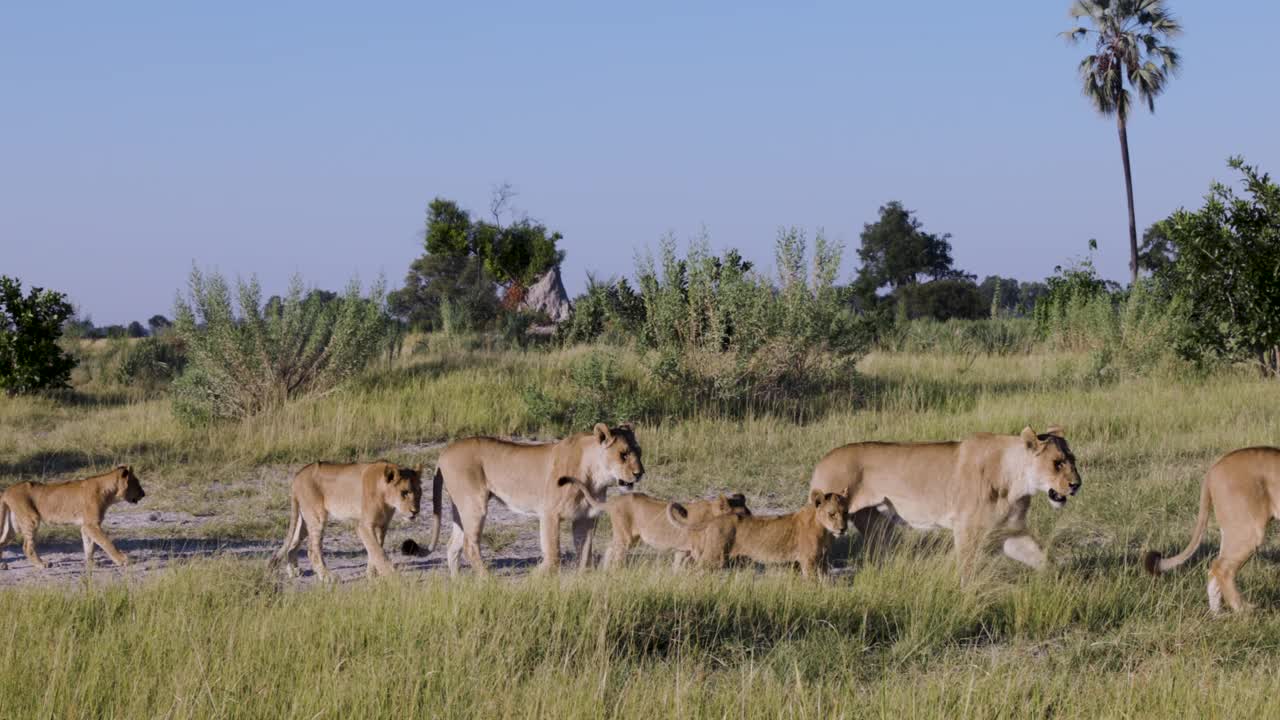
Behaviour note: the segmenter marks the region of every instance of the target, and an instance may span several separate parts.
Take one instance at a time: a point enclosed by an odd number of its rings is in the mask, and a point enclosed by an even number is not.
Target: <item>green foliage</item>
[[[571,365],[569,373],[569,392],[567,398],[551,397],[541,388],[535,385],[526,386],[522,393],[530,419],[536,426],[554,429],[561,432],[575,432],[601,422],[612,424],[623,421],[640,421],[649,419],[657,408],[656,402],[649,398],[635,379],[624,373],[618,357],[610,352],[593,351]]]
[[[497,223],[500,212],[506,201],[506,195],[494,200],[495,223],[474,220],[453,201],[437,198],[429,204],[424,247],[428,254],[453,258],[476,257],[482,261],[485,269],[496,282],[504,286],[526,286],[563,261],[564,253],[556,247],[562,237],[561,233],[549,231],[543,224],[524,218],[504,226]]]
[[[73,309],[63,293],[32,287],[24,297],[20,280],[0,275],[0,387],[9,395],[29,393],[41,390],[66,387],[75,362],[58,344],[65,323],[73,314]]]
[[[1090,255],[1077,259],[1067,267],[1057,266],[1054,275],[1047,279],[1045,293],[1034,306],[1033,317],[1039,335],[1061,349],[1078,349],[1082,341],[1086,346],[1102,334],[1093,331],[1111,311],[1112,295],[1120,290],[1115,283],[1105,280],[1098,274],[1093,262],[1092,253],[1097,247],[1096,241],[1089,240]]]
[[[1138,262],[1139,268],[1157,276],[1167,274],[1174,264],[1176,257],[1176,253],[1170,235],[1169,219],[1155,222],[1145,230],[1139,248]]]
[[[936,279],[952,278],[961,275],[953,267],[949,234],[939,235],[925,232],[919,220],[898,201],[892,201],[879,209],[879,219],[874,223],[865,224],[861,236],[861,246],[858,253],[861,264],[857,282],[867,296],[871,296],[886,286],[895,289],[920,282],[923,278]]]
[[[841,299],[834,284],[839,267],[841,248],[818,233],[811,261],[807,259],[805,234],[796,228],[779,230],[775,253],[778,278],[776,285],[752,269],[735,250],[718,257],[712,253],[705,235],[692,242],[684,259],[678,257],[673,237],[663,239],[656,262],[652,255],[641,259],[637,273],[645,311],[641,345],[656,352],[655,375],[696,403],[768,403],[789,400],[825,390],[849,389],[856,375],[853,368],[863,349],[866,336],[862,321]]]
[[[1226,186],[1215,182],[1200,211],[1179,210],[1165,223],[1177,256],[1165,275],[1194,308],[1194,344],[1204,353],[1259,361],[1268,372],[1280,374],[1280,186],[1238,157],[1228,163],[1244,176],[1244,196]]]
[[[479,258],[470,256],[452,256],[440,254],[426,254],[415,260],[405,278],[403,287],[389,294],[388,303],[391,313],[418,330],[456,332],[460,329],[477,329],[487,327],[499,316],[500,308],[496,292],[496,283]]]
[[[991,303],[984,304],[980,288],[971,280],[963,278],[945,278],[923,283],[903,285],[891,295],[892,300],[899,304],[908,319],[929,318],[941,321],[952,319],[976,319],[990,312]]]
[[[115,371],[115,379],[118,384],[153,389],[164,385],[170,382],[181,374],[186,365],[187,359],[184,345],[181,339],[172,334],[167,334],[163,337],[148,337],[131,343],[127,343]]]
[[[1079,67],[1084,93],[1100,113],[1107,115],[1117,114],[1122,118],[1128,117],[1131,104],[1130,87],[1137,92],[1139,100],[1154,112],[1154,99],[1163,92],[1169,79],[1180,69],[1180,54],[1167,41],[1181,34],[1182,28],[1162,0],[1074,0],[1069,13],[1077,20],[1087,20],[1089,25],[1078,25],[1062,34],[1073,43],[1093,39],[1095,50],[1080,62]]]
[[[193,267],[189,285],[189,297],[176,299],[176,330],[188,349],[190,365],[174,385],[174,413],[189,422],[245,417],[282,406],[286,401],[330,390],[381,356],[393,333],[385,308],[382,282],[376,283],[367,298],[361,296],[359,283],[353,280],[343,295],[328,301],[322,293],[305,293],[301,278],[295,276],[286,297],[264,309],[258,280],[238,281],[234,303],[229,285],[217,272],[206,275]]]
[[[963,355],[1009,355],[1030,353],[1038,341],[1032,320],[1024,318],[1010,318],[967,320],[953,319],[943,322],[928,317],[904,322],[895,326],[880,337],[877,347],[885,351],[911,353],[939,353]]]
[[[615,344],[627,341],[640,334],[644,325],[645,309],[642,297],[636,292],[625,278],[600,281],[589,273],[586,290],[573,301],[570,319],[560,325],[559,332],[564,343],[571,344],[583,344],[600,340]]]

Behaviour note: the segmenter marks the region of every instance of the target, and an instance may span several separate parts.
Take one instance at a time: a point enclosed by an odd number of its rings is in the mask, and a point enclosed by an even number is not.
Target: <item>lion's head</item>
[[[384,471],[384,498],[387,504],[407,516],[409,520],[415,519],[420,509],[422,490],[421,477],[422,465],[412,469],[400,467],[392,464],[387,464]]]
[[[1081,479],[1076,467],[1075,458],[1060,428],[1055,426],[1048,428],[1044,434],[1038,434],[1030,427],[1024,428],[1021,434],[1029,458],[1024,471],[1024,477],[1034,491],[1045,491],[1053,508],[1061,508],[1066,504],[1068,497],[1076,494],[1081,487]]]
[[[132,504],[136,504],[147,495],[130,465],[119,465],[114,472],[116,484],[115,489],[117,496]]]
[[[630,491],[634,485],[642,479],[644,469],[641,459],[641,449],[636,439],[633,426],[629,423],[623,423],[613,429],[602,423],[598,423],[593,429],[595,440],[599,445],[599,455],[596,464],[596,487],[601,488],[616,484],[624,491]]]
[[[817,519],[820,524],[835,537],[840,537],[847,531],[849,502],[847,494],[824,492],[815,489],[810,491],[809,502],[814,506]]]

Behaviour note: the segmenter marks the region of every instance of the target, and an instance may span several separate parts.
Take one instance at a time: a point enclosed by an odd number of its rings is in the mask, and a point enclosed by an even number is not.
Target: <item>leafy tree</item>
[[[156,335],[172,326],[172,322],[168,318],[160,314],[151,316],[148,321],[148,326],[152,335]]]
[[[900,202],[892,201],[880,208],[878,222],[865,224],[858,253],[862,266],[859,272],[858,283],[864,293],[871,295],[887,286],[894,290],[907,285],[916,284],[926,278],[935,280],[963,276],[953,266],[949,234],[938,235],[924,231],[921,223]]]
[[[525,217],[503,226],[502,216],[514,194],[508,184],[496,188],[491,206],[494,222],[472,219],[469,213],[450,200],[438,197],[429,204],[425,237],[425,248],[428,254],[453,258],[477,257],[481,260],[485,271],[504,291],[504,304],[512,309],[523,299],[524,291],[539,277],[563,261],[564,253],[556,247],[563,235],[548,230],[546,226]]]
[[[1021,302],[1020,282],[1014,278],[1005,278],[995,275],[985,277],[978,287],[982,306],[996,310],[1002,313],[1015,313],[1019,311]]]
[[[1034,305],[1033,316],[1038,333],[1042,337],[1047,337],[1058,329],[1073,311],[1084,305],[1104,299],[1109,303],[1121,289],[1115,282],[1104,279],[1099,275],[1093,262],[1092,254],[1097,248],[1097,240],[1091,239],[1088,244],[1091,255],[1077,259],[1065,268],[1061,265],[1054,268],[1054,274],[1046,280],[1044,293]]]
[[[147,336],[147,331],[139,321],[132,321],[127,327],[127,336],[130,338],[142,338]]]
[[[1138,255],[1139,268],[1156,275],[1164,274],[1175,262],[1175,251],[1169,235],[1168,220],[1161,220],[1151,225],[1144,232]]]
[[[1089,26],[1079,25],[1063,33],[1072,43],[1094,40],[1094,51],[1081,61],[1079,69],[1083,82],[1083,92],[1102,115],[1116,117],[1127,193],[1132,282],[1137,282],[1139,270],[1139,254],[1127,133],[1127,124],[1132,100],[1130,88],[1137,93],[1138,99],[1154,114],[1154,101],[1164,90],[1170,77],[1179,70],[1180,55],[1167,41],[1181,34],[1181,26],[1161,0],[1075,0],[1070,7],[1070,15],[1077,20],[1087,20]]]
[[[0,275],[0,386],[8,396],[45,389],[66,387],[75,361],[62,350],[57,341],[62,334],[64,323],[73,315],[73,308],[63,293],[32,287],[24,297],[20,280]]]
[[[966,278],[944,278],[924,283],[905,285],[895,291],[894,298],[898,301],[909,319],[930,318],[942,321],[953,319],[976,319],[984,316],[990,307],[990,302],[984,303],[980,289],[973,281]]]
[[[1178,210],[1164,225],[1177,254],[1165,273],[1173,288],[1191,302],[1196,346],[1231,358],[1255,357],[1269,373],[1280,374],[1280,186],[1238,157],[1229,159],[1229,165],[1244,176],[1244,197],[1219,182],[1212,185],[1204,206],[1198,211]]]
[[[443,322],[442,313],[446,305],[454,312],[463,309],[467,316],[463,324],[469,327],[481,327],[490,323],[497,317],[500,308],[495,290],[496,284],[477,256],[453,256],[429,253],[422,256],[412,263],[402,288],[391,293],[387,300],[392,314],[408,322],[411,327],[426,330],[441,330]]]

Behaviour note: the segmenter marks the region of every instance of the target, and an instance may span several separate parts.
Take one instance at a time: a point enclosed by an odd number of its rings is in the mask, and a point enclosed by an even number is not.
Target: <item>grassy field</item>
[[[909,533],[889,554],[869,554],[855,541],[850,572],[823,586],[780,571],[674,576],[652,563],[611,574],[450,582],[439,572],[305,590],[266,575],[260,562],[205,559],[125,582],[97,582],[74,588],[33,584],[0,592],[0,717],[37,717],[669,716],[836,717],[1266,717],[1280,688],[1280,581],[1272,541],[1239,577],[1246,598],[1263,608],[1247,617],[1208,616],[1203,557],[1168,578],[1148,579],[1136,565],[1142,549],[1174,550],[1187,540],[1202,474],[1217,455],[1239,446],[1276,443],[1280,433],[1280,385],[1239,369],[1202,376],[1097,381],[1088,355],[1028,354],[1000,356],[876,353],[862,361],[859,393],[818,401],[798,418],[710,407],[673,415],[658,409],[640,425],[649,492],[673,497],[742,490],[756,506],[785,507],[800,501],[814,462],[832,446],[863,439],[938,439],[1061,424],[1079,459],[1084,491],[1059,512],[1037,498],[1030,520],[1057,566],[1038,574],[996,557],[964,580],[952,568],[943,537]],[[234,425],[189,430],[173,421],[166,398],[93,388],[58,399],[0,399],[0,482],[85,475],[118,462],[133,462],[156,509],[218,508],[218,487],[317,458],[433,461],[441,441],[475,432],[549,437],[565,430],[536,419],[523,397],[528,386],[566,402],[576,393],[568,370],[594,349],[496,353],[445,347],[402,358],[340,392]],[[283,488],[255,488],[212,528],[233,536],[274,539],[283,529]],[[639,359],[612,350],[630,388],[654,391]]]

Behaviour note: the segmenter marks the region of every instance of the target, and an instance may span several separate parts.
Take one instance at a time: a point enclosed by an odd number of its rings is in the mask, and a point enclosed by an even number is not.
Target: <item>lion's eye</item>
[[[624,451],[620,454],[620,458],[623,462],[627,460],[629,456],[629,452]]]
[[[1061,471],[1063,464],[1063,460],[1056,460],[1054,463],[1054,467],[1055,471]]]

